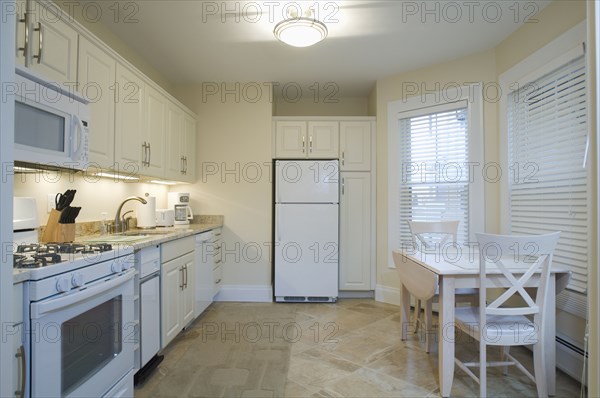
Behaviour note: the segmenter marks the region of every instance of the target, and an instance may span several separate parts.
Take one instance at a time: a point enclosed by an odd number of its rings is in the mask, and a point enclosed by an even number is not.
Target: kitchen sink
[[[116,235],[127,236],[139,236],[158,235],[165,235],[171,233],[170,231],[149,230],[137,231],[139,230],[132,230],[134,231],[129,231],[122,233]]]

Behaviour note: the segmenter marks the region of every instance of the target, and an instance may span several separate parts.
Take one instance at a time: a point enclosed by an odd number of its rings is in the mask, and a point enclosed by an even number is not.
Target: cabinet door
[[[371,290],[371,257],[370,253],[371,245],[371,177],[369,172],[343,172],[341,176],[340,219],[340,275],[339,286],[340,290],[365,291]]]
[[[193,183],[196,179],[196,164],[195,160],[196,156],[196,118],[186,114],[184,116],[184,147],[182,151],[184,158],[184,168],[183,181]]]
[[[166,146],[166,155],[165,178],[176,180],[182,180],[184,173],[184,163],[182,149],[185,145],[184,126],[184,113],[182,109],[174,103],[169,102],[167,109],[167,126],[165,148]]]
[[[118,170],[126,174],[138,174],[141,170],[142,159],[145,150],[143,146],[144,112],[144,99],[145,85],[140,76],[121,64],[117,64],[116,71],[116,87],[118,88],[115,100],[115,156],[116,166]]]
[[[161,334],[161,347],[163,348],[167,346],[183,328],[181,321],[181,293],[183,289],[183,277],[181,267],[181,263],[178,258],[162,265],[161,276],[161,323],[162,327]]]
[[[25,21],[24,23],[26,8],[26,0],[17,0],[15,4],[17,9],[15,11],[17,15],[16,28],[16,55],[15,62],[20,65],[25,66]]]
[[[371,121],[353,121],[351,122],[340,122],[340,171],[371,171]]]
[[[32,2],[33,12],[31,17],[33,24],[29,33],[31,58],[26,61],[26,66],[46,77],[60,84],[65,83],[76,83],[77,75],[78,33],[57,15],[59,8],[55,6],[47,7],[36,1]]]
[[[14,391],[16,396],[24,397],[24,387],[26,376],[23,372],[24,366],[26,360],[24,355],[23,328],[23,284],[12,285],[13,289],[13,307],[12,316],[10,325],[5,328],[5,334],[12,350],[12,391]]]
[[[278,121],[275,126],[276,142],[276,157],[281,159],[290,158],[303,158],[307,156],[307,126],[306,122],[286,121]]]
[[[144,131],[145,135],[144,139],[150,146],[148,152],[148,163],[143,168],[144,173],[151,176],[163,177],[165,164],[164,160],[165,154],[164,144],[165,140],[165,131],[167,124],[167,105],[168,101],[165,96],[151,86],[146,86],[145,101],[146,110],[145,115],[146,122]]]
[[[194,319],[195,299],[195,273],[194,254],[190,253],[181,258],[183,265],[184,287],[181,298],[182,300],[182,325],[185,326]]]
[[[339,122],[323,121],[317,122],[308,122],[308,157],[313,158],[338,158],[339,154]]]
[[[78,88],[84,97],[89,98],[92,117],[90,124],[90,162],[104,168],[113,167],[114,159],[114,132],[115,110],[115,92],[116,62],[111,56],[82,36],[79,48],[79,59]]]

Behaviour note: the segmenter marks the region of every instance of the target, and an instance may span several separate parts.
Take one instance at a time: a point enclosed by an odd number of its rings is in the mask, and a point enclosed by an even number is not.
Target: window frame
[[[459,102],[467,101],[468,133],[468,146],[469,162],[474,165],[469,188],[469,207],[470,233],[469,240],[475,241],[475,233],[485,231],[485,206],[484,183],[482,175],[482,169],[484,165],[484,128],[482,83],[475,83],[463,86],[453,86],[442,92],[408,98],[388,103],[388,229],[388,268],[392,269],[396,268],[393,261],[391,253],[400,243],[400,221],[399,206],[394,205],[399,202],[401,171],[401,161],[398,155],[400,120],[421,114],[425,115],[434,112],[442,111],[450,105]]]

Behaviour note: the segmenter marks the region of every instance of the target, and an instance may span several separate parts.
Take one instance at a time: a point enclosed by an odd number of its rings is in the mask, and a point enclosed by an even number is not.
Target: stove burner
[[[13,257],[13,266],[17,268],[38,268],[46,266],[50,264],[56,264],[62,261],[60,254],[50,253],[46,253],[44,254],[34,254],[30,255],[14,254]]]
[[[91,254],[104,252],[112,250],[112,245],[107,243],[91,244],[67,243],[58,243],[56,244],[36,244],[18,245],[15,253],[13,256],[14,260],[12,265],[16,268],[40,268],[52,264],[56,264],[63,261],[60,255],[71,254]]]

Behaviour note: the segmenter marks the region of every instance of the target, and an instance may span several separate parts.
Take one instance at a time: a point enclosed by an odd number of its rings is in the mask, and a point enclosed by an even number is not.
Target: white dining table
[[[452,247],[452,250],[441,250],[425,253],[416,249],[411,244],[397,250],[401,255],[401,264],[397,266],[400,277],[401,309],[400,318],[403,340],[405,336],[405,332],[410,326],[409,308],[411,291],[418,291],[418,275],[424,272],[431,272],[437,276],[439,285],[438,361],[440,392],[443,397],[450,396],[454,376],[455,340],[454,314],[455,310],[455,289],[479,287],[479,256],[475,247]],[[555,395],[556,383],[555,377],[556,345],[555,341],[556,331],[555,318],[556,294],[565,288],[571,276],[570,271],[553,267],[550,276],[547,301],[544,310],[545,319],[543,327],[546,333],[545,345],[548,391],[549,395]],[[510,286],[510,282],[502,275],[501,271],[487,265],[486,276],[487,286],[493,288],[504,288]],[[539,274],[533,276],[525,286],[536,287],[539,281]],[[513,272],[518,275],[519,270],[514,267]]]

